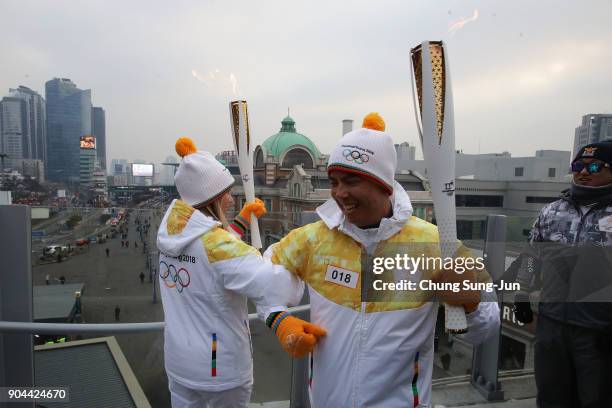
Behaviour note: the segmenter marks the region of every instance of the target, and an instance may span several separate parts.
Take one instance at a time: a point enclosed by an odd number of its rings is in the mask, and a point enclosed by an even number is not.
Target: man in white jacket
[[[388,408],[430,407],[434,349],[433,342],[438,303],[432,299],[433,293],[415,291],[404,295],[385,291],[376,294],[372,289],[375,281],[383,276],[373,273],[373,260],[378,257],[393,258],[400,247],[414,255],[439,256],[438,232],[435,226],[413,216],[409,198],[400,184],[394,181],[396,154],[391,137],[384,132],[384,121],[376,114],[369,114],[364,121],[364,127],[346,134],[331,153],[328,166],[332,198],[317,209],[321,221],[291,231],[287,236],[267,250],[265,255],[307,284],[311,307],[311,321],[328,329],[327,337],[321,338],[311,355],[310,370],[310,394],[312,407],[375,407]],[[476,344],[499,327],[499,309],[496,302],[480,302],[480,291],[468,290],[446,299],[446,293],[434,293],[449,303],[464,306],[470,331],[463,337]],[[393,279],[430,276],[436,282],[458,283],[467,280],[474,282],[487,282],[491,280],[484,269],[479,272],[467,269],[461,276],[452,270],[421,270],[412,275],[392,270]],[[272,312],[266,321],[272,329],[286,316],[285,312]],[[294,299],[301,296],[301,286],[296,285],[287,295]],[[457,256],[469,258],[472,253],[464,246],[460,246]],[[288,290],[279,286],[279,293]]]

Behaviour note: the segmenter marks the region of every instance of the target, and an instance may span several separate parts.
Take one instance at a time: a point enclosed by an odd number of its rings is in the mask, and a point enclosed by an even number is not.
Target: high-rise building
[[[46,161],[45,155],[46,151],[46,111],[45,100],[41,95],[27,87],[23,86],[19,86],[18,88],[9,90],[10,96],[21,99],[25,102],[24,109],[22,113],[25,117],[25,126],[24,143],[25,151],[24,159],[29,159]]]
[[[26,107],[25,101],[19,98],[11,97],[4,97],[0,102],[0,153],[5,155],[2,161],[4,169],[0,169],[3,171],[7,169],[13,170],[18,160],[22,159],[28,155],[29,147],[27,136],[27,122],[25,113]]]
[[[106,142],[105,119],[105,110],[101,107],[92,107],[92,133],[96,140],[96,148],[97,158],[101,170],[106,171],[107,169],[106,162],[107,164],[106,155]]]
[[[108,200],[108,191],[106,175],[105,171],[94,171],[92,177],[93,199],[95,206],[99,207],[103,206]]]
[[[42,183],[45,181],[44,170],[44,164],[42,160],[34,159],[17,159],[15,165],[15,169],[24,176],[28,176],[33,178],[40,183]]]
[[[95,137],[93,144],[94,145],[81,143],[79,158],[79,181],[81,192],[86,193],[92,186],[93,180],[93,176],[95,169],[96,158]]]
[[[572,156],[573,158],[580,148],[588,144],[606,140],[612,140],[612,114],[587,114],[582,117],[582,123],[575,130],[574,144],[573,149]]]
[[[125,159],[112,159],[111,162],[110,172],[113,178],[112,185],[117,186],[128,186],[128,161]]]
[[[81,90],[68,78],[55,78],[45,83],[45,92],[47,108],[47,178],[52,181],[73,182],[78,182],[80,177],[80,137],[86,135],[91,135],[91,115],[91,90]]]
[[[173,156],[167,156],[164,162],[161,167],[160,174],[160,185],[174,185],[174,176],[178,163],[177,159]]]

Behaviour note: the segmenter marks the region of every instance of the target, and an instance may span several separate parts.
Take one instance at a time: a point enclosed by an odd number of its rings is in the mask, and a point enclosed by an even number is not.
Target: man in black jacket
[[[538,391],[537,402],[540,408],[576,407],[591,408],[612,406],[612,160],[612,142],[599,142],[582,147],[572,162],[573,179],[571,188],[563,193],[560,199],[544,207],[532,228],[530,241],[537,279],[541,288],[535,348],[535,378]],[[518,310],[517,317],[528,315],[524,310]]]

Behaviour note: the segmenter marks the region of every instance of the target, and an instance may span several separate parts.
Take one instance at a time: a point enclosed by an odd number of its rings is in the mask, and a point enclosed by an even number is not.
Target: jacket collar
[[[413,209],[408,195],[402,186],[396,181],[394,181],[394,194],[390,197],[393,209],[393,215],[389,218],[383,218],[378,228],[363,230],[348,221],[333,198],[330,199],[316,209],[319,216],[329,229],[336,228],[362,244],[370,242],[379,242],[390,238],[402,229],[412,214]]]

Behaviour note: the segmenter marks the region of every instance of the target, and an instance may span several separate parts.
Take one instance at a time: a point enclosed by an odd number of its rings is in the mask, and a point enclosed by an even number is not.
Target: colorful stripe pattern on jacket
[[[217,337],[216,333],[212,333],[212,348],[211,369],[211,373],[212,377],[216,377],[217,375],[217,357],[216,359],[217,351]]]
[[[414,408],[419,406],[419,398],[417,382],[418,382],[419,366],[419,352],[417,352],[415,356],[414,362],[412,384],[413,404]]]

